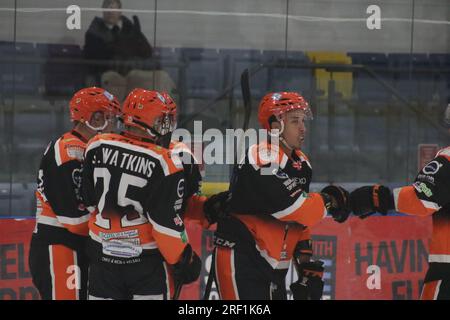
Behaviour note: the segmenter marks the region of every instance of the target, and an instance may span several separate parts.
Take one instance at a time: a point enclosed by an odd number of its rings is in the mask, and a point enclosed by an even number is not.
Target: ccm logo
[[[215,236],[214,237],[214,244],[220,246],[225,247],[232,248],[234,247],[236,243],[234,242],[229,241],[225,239]]]

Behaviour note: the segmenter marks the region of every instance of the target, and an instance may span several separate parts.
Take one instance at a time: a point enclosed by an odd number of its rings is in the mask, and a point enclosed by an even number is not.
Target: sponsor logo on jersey
[[[182,208],[183,198],[179,198],[181,199],[176,200],[174,204],[174,210],[177,211],[181,209]]]
[[[143,248],[139,244],[133,243],[127,239],[128,241],[121,239],[120,240],[116,239],[111,239],[113,240],[103,242],[102,245],[103,248],[102,252],[107,255],[122,258],[131,258],[138,257],[142,252]]]
[[[429,198],[433,195],[432,191],[428,188],[426,184],[422,182],[421,183],[417,182],[413,184],[414,188],[420,193],[422,193]]]
[[[139,237],[138,230],[134,229],[132,230],[118,232],[114,232],[110,233],[99,232],[99,237],[103,240],[108,241],[112,239],[135,239],[140,240],[136,237]]]
[[[435,160],[436,161],[432,161],[425,166],[422,171],[423,171],[423,173],[431,175],[436,174],[443,165],[439,163],[439,162]]]
[[[434,185],[435,184],[435,180],[433,176],[423,175],[425,174],[420,174],[417,176],[417,180],[424,181],[430,183]]]
[[[283,183],[288,190],[290,191],[292,190],[299,185],[304,185],[307,183],[307,179],[304,177],[300,178],[296,177],[295,178],[289,179],[284,182]]]
[[[70,158],[74,158],[79,160],[82,161],[83,159],[84,152],[84,148],[80,146],[76,145],[67,145],[65,146],[67,154]]]
[[[184,179],[180,179],[177,186],[177,193],[178,197],[182,198],[184,195],[184,181],[185,183]]]
[[[273,170],[273,174],[277,177],[281,179],[288,179],[289,177],[285,172],[278,168],[277,170],[277,168]]]
[[[82,210],[81,211],[85,209],[84,205],[82,203],[81,189],[82,181],[82,169],[77,168],[72,171],[72,178],[74,185],[74,190],[76,198],[79,203],[78,208],[78,210]]]

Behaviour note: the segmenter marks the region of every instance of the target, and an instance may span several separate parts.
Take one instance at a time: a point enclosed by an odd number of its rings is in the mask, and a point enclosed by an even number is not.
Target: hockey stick
[[[241,87],[242,95],[244,106],[244,115],[243,130],[243,134],[240,138],[234,159],[235,160],[233,169],[230,181],[230,189],[232,184],[236,178],[238,166],[238,162],[242,159],[238,159],[238,155],[240,155],[243,144],[245,140],[245,132],[248,128],[249,123],[252,110],[251,102],[250,79],[249,69],[245,69],[241,75]]]
[[[205,289],[203,300],[208,300],[211,292],[213,282],[215,281],[215,265],[214,267],[216,256],[216,249],[214,248],[213,250],[211,262],[210,271],[208,277],[207,283]]]
[[[251,93],[250,89],[249,70],[245,69],[241,75],[241,88],[244,105],[244,118],[243,129],[245,132],[248,128],[250,118],[252,109],[251,106]]]
[[[251,106],[251,102],[250,79],[249,70],[245,69],[241,75],[240,80],[242,95],[244,106],[244,117],[243,128],[244,134],[248,127],[252,110]],[[214,248],[212,255],[210,271],[208,277],[207,283],[205,289],[203,300],[208,300],[211,292],[213,282],[217,282],[215,278],[215,269],[214,265],[216,256],[216,251]],[[238,167],[238,160],[236,154],[235,159],[235,163],[233,168],[232,175],[230,181],[230,188],[237,174],[236,172]],[[243,135],[240,140],[237,151],[239,152],[241,150],[243,141],[246,135]]]
[[[180,295],[181,291],[183,285],[182,282],[177,282],[175,286],[175,290],[173,296],[172,295],[172,300],[178,300]]]

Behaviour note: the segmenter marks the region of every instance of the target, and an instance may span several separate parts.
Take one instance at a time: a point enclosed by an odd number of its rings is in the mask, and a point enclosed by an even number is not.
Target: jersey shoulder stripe
[[[192,163],[196,164],[200,164],[198,160],[192,151],[187,145],[182,142],[177,141],[173,141],[172,143],[171,141],[169,148],[171,152],[171,154],[177,155],[178,157],[183,158],[185,154],[187,154],[191,157],[192,161]]]
[[[288,160],[287,156],[279,146],[271,144],[267,142],[261,142],[261,143],[250,146],[248,150],[248,159],[251,165],[257,170],[261,167],[267,165],[271,163],[279,165],[282,168],[284,168]]]
[[[305,161],[311,169],[312,167],[308,157],[300,150],[296,149],[295,152],[297,156],[298,156],[301,161]]]
[[[436,154],[436,157],[440,156],[445,157],[449,162],[450,160],[450,146],[447,147],[442,149]]]
[[[70,161],[75,160],[81,162],[83,161],[84,153],[86,147],[86,143],[81,140],[77,137],[72,134],[71,132],[66,133],[55,141],[54,145],[55,161],[58,166]]]

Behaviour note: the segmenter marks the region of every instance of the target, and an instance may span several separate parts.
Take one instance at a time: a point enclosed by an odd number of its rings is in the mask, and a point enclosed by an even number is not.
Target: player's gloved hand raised
[[[321,194],[328,212],[332,215],[333,219],[338,222],[341,223],[346,221],[350,213],[349,200],[349,192],[343,188],[338,186],[330,185],[321,190]]]
[[[376,212],[386,215],[389,210],[394,209],[394,200],[391,192],[389,188],[381,185],[373,185],[371,186],[365,186],[355,189],[350,195],[350,206],[352,210],[354,215],[359,217],[363,219]]]
[[[225,216],[228,203],[230,196],[229,191],[225,191],[216,194],[208,198],[204,204],[204,213],[206,218],[210,224],[216,223],[220,218]]]
[[[185,248],[181,256],[179,261],[173,265],[173,273],[174,279],[176,283],[188,284],[196,281],[200,274],[201,268],[201,261],[197,254],[193,250],[189,243]]]
[[[140,22],[137,16],[135,15],[133,15],[133,21],[134,27],[136,32],[139,33],[141,32],[141,29]]]
[[[323,261],[318,260],[316,261],[307,262],[298,264],[298,269],[299,279],[295,282],[290,285],[290,288],[293,295],[294,300],[320,300],[322,296],[323,292],[324,283],[322,279],[324,270]]]

